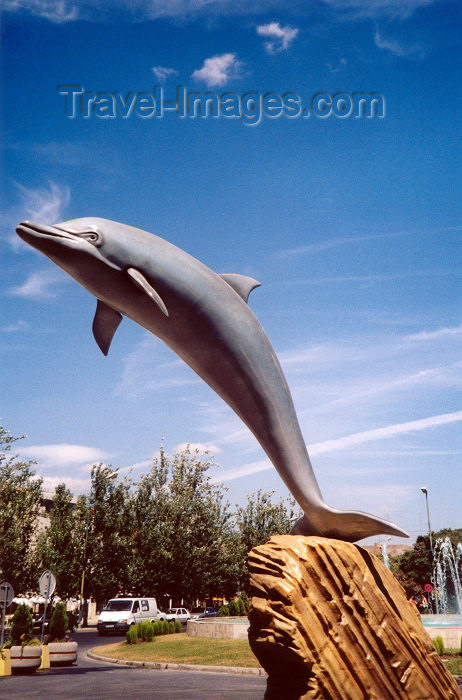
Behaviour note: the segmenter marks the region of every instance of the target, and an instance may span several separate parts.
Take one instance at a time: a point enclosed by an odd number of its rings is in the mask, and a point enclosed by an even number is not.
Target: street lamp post
[[[428,529],[430,545],[430,549],[433,557],[434,552],[433,549],[432,537],[430,519],[429,509],[428,498],[428,491],[426,487],[421,487],[421,491],[425,494],[427,515]]]
[[[427,515],[428,529],[429,538],[431,554],[431,560],[433,565],[434,554],[432,536],[430,520],[429,506],[428,501],[428,491],[426,487],[421,487],[421,491],[425,494]],[[436,611],[438,615],[439,610],[437,593],[435,597]],[[432,577],[432,583],[434,583],[433,576]],[[430,601],[430,594],[429,599]]]

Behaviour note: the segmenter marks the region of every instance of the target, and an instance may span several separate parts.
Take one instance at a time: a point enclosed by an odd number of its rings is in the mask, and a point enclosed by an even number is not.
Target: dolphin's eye
[[[79,236],[85,239],[94,244],[97,244],[101,239],[100,234],[94,231],[86,231],[88,232],[83,232],[79,233]]]

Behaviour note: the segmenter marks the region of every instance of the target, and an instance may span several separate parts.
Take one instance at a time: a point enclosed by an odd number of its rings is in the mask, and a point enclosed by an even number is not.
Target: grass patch
[[[152,642],[142,642],[135,645],[129,645],[123,642],[98,647],[94,648],[94,652],[101,656],[128,661],[128,660],[162,662],[169,663],[183,663],[204,665],[219,666],[260,667],[259,662],[252,652],[247,640],[194,638],[184,633],[173,635],[155,637]]]
[[[451,650],[446,649],[444,655],[441,657],[446,667],[452,675],[457,675],[462,676],[462,653],[458,650]]]

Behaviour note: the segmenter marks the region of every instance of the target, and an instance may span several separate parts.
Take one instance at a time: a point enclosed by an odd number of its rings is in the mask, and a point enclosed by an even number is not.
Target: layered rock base
[[[423,627],[415,606],[408,602],[403,589],[382,562],[359,546],[345,542],[318,537],[276,536],[249,553],[252,603],[250,614],[249,642],[253,651],[269,675],[265,700],[461,700],[460,690],[436,653],[432,642]]]

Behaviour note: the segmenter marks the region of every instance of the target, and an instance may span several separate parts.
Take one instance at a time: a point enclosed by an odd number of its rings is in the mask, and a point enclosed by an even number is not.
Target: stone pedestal
[[[404,591],[389,570],[375,557],[357,545],[318,537],[276,536],[249,553],[252,605],[249,615],[249,640],[253,651],[269,675],[265,700],[461,700],[458,687],[435,652],[432,642],[423,627],[416,609],[406,598]]]

